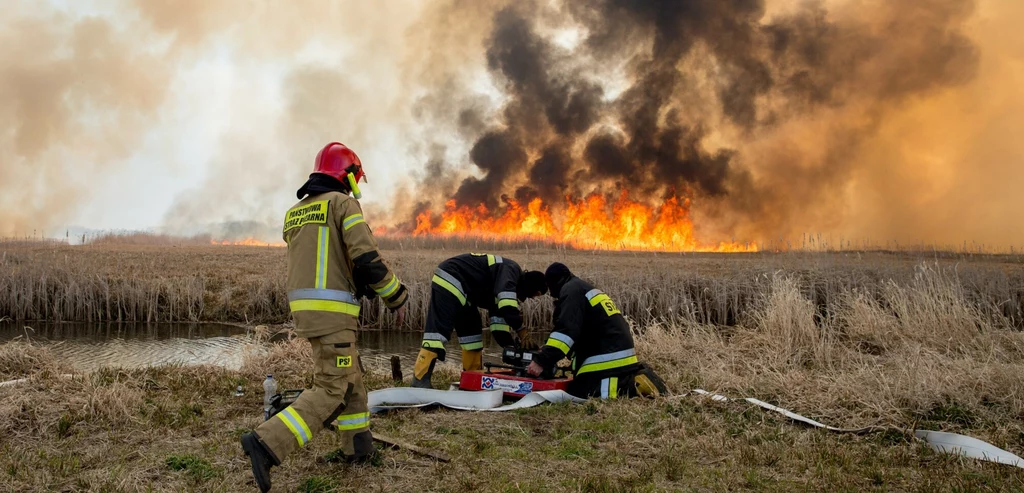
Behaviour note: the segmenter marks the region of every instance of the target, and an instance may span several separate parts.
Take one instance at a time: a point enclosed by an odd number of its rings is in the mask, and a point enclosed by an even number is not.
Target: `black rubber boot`
[[[246,454],[250,459],[254,478],[258,486],[262,493],[267,493],[271,488],[270,468],[281,464],[274,455],[263,443],[255,432],[245,433],[241,438],[241,445]]]
[[[351,456],[346,456],[346,460],[350,463],[365,463],[370,462],[378,451],[373,442],[373,438],[370,431],[365,431],[353,436],[355,455]]]

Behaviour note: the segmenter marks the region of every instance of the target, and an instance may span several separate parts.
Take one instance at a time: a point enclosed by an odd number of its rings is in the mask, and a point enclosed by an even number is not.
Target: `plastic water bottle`
[[[269,421],[270,415],[271,401],[273,396],[277,394],[277,383],[271,374],[268,374],[263,384],[265,393],[264,400],[264,419]]]

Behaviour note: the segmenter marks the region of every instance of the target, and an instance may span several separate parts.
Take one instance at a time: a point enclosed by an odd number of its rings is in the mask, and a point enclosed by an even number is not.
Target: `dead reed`
[[[765,253],[733,255],[591,252],[556,249],[526,249],[497,252],[519,261],[525,269],[544,269],[551,261],[561,261],[611,295],[626,314],[640,325],[658,322],[734,327],[748,322],[760,300],[771,293],[777,274],[784,274],[815,314],[815,326],[830,322],[852,308],[845,300],[854,293],[863,305],[880,307],[897,321],[912,318],[933,324],[960,323],[967,310],[996,327],[1024,328],[1024,264],[1019,256],[987,256],[940,253]],[[0,243],[0,316],[20,320],[77,321],[206,321],[281,323],[289,321],[284,285],[285,251],[279,248],[239,246],[79,245]],[[425,320],[431,271],[442,259],[472,248],[454,250],[385,250],[385,257],[410,289],[412,306],[404,329],[418,330]],[[955,284],[960,305],[945,303],[926,305],[928,284],[920,282],[921,268],[932,269]],[[550,329],[551,301],[543,298],[526,304],[528,325],[542,331]],[[377,301],[364,301],[363,322],[369,328],[391,328],[391,318]]]
[[[545,406],[515,413],[477,413],[411,410],[373,416],[373,431],[451,455],[451,464],[440,464],[405,451],[386,451],[368,464],[353,466],[337,462],[338,436],[327,432],[274,471],[275,486],[285,491],[468,491],[654,491],[755,489],[765,491],[862,489],[923,490],[1015,489],[1024,486],[1024,474],[1015,468],[939,455],[899,431],[860,437],[831,434],[798,426],[749,406],[678,397],[651,401],[592,402],[584,405]],[[175,366],[132,370],[108,369],[67,379],[33,369],[28,382],[6,390],[0,408],[0,491],[254,491],[249,470],[237,444],[239,435],[260,423],[261,376],[272,370],[285,389],[309,385],[309,344],[298,338],[268,345],[254,334],[253,349],[240,370]],[[734,395],[755,395],[834,424],[877,422],[967,433],[1019,453],[1024,447],[1022,421],[1011,396],[1020,394],[1020,358],[1007,360],[1007,368],[943,353],[941,339],[921,336],[921,354],[941,358],[906,361],[916,345],[902,342],[872,359],[863,357],[852,339],[832,350],[831,360],[820,351],[818,339],[788,325],[813,314],[784,277],[774,280],[772,294],[758,301],[756,317],[767,325],[726,334],[710,327],[656,324],[636,333],[640,352],[678,391],[696,385]],[[10,359],[36,349],[32,344],[17,342],[0,346],[0,368],[15,368]],[[381,375],[370,373],[366,382],[371,389],[393,385]],[[985,401],[986,392],[1004,385],[1009,396]],[[246,391],[243,397],[232,396],[238,384]],[[971,358],[985,356],[976,347]],[[786,358],[773,355],[781,347]]]

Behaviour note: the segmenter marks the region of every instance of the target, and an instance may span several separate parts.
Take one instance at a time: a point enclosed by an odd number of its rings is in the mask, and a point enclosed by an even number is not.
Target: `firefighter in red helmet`
[[[288,246],[287,296],[297,335],[308,339],[311,345],[314,368],[313,387],[302,392],[296,401],[241,438],[242,447],[250,459],[257,486],[264,492],[271,488],[270,467],[279,465],[292,451],[304,446],[321,430],[330,429],[343,433],[343,450],[348,459],[355,461],[367,458],[374,451],[369,427],[369,412],[356,341],[361,298],[379,296],[387,307],[396,313],[397,325],[404,320],[408,289],[383,261],[357,199],[361,196],[357,183],[365,178],[360,160],[352,150],[340,143],[331,142],[316,155],[314,171],[297,193],[298,203],[285,213],[282,235]]]

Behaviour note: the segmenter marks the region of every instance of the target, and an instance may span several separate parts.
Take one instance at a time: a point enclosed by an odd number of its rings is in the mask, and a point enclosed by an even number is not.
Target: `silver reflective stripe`
[[[581,367],[592,364],[601,363],[616,360],[636,355],[633,348],[630,349],[599,355],[589,357],[584,360]]]
[[[482,341],[483,336],[480,333],[479,335],[465,336],[459,336],[459,344],[465,344]]]
[[[288,292],[288,296],[289,302],[308,299],[319,300],[337,301],[355,304],[358,303],[353,294],[345,291],[328,289],[305,288],[293,290]]]
[[[369,416],[360,417],[351,419],[341,420],[336,421],[337,426],[353,425],[365,423],[368,423],[370,419]]]
[[[459,292],[465,296],[466,294],[460,281],[455,278],[455,277],[439,268],[435,269],[435,275],[447,281],[459,290]]]
[[[608,399],[610,392],[610,378],[606,378],[601,380],[601,399]]]
[[[507,325],[507,322],[504,318],[500,317],[491,317],[490,319],[490,323],[491,325],[498,324]]]
[[[425,332],[423,336],[423,340],[437,340],[447,343],[448,339],[442,335],[438,333],[429,333]]]
[[[497,264],[503,263],[503,259],[501,256],[495,255],[494,256],[494,263]]]
[[[499,292],[497,296],[498,299],[517,299],[516,297],[516,293],[514,292],[510,292],[506,291],[504,292]]]
[[[549,338],[557,340],[565,344],[571,348],[574,344],[574,340],[570,337],[562,333],[558,332],[553,332],[549,334]]]
[[[589,300],[593,299],[593,297],[598,296],[596,295],[602,294],[602,291],[598,289],[592,289],[586,293],[586,298]]]
[[[356,214],[346,218],[343,222],[343,228],[347,230],[356,223],[365,220],[361,214]]]
[[[293,413],[295,413],[294,408],[289,407],[280,413],[284,417],[281,419],[285,419],[289,421],[300,436],[301,440],[301,445],[304,445],[310,441],[311,437],[306,433],[304,424],[300,424]],[[301,415],[297,417],[301,420]]]

